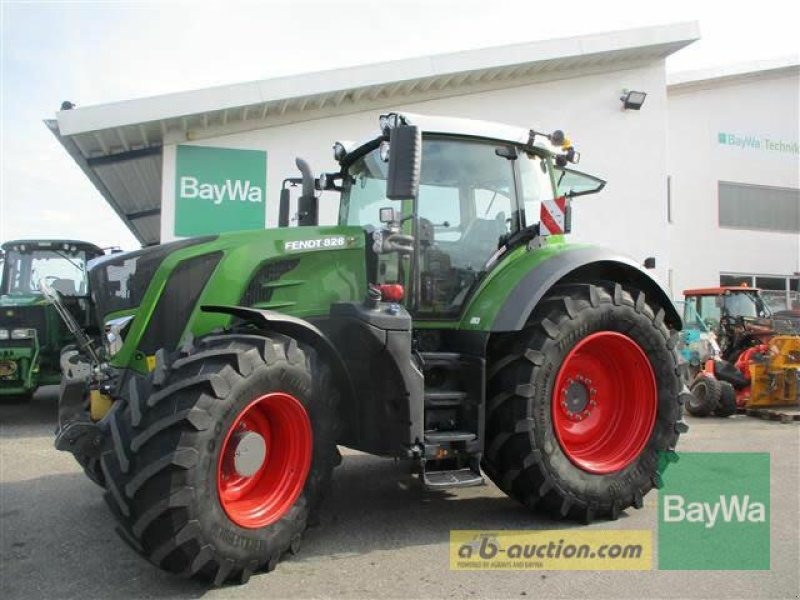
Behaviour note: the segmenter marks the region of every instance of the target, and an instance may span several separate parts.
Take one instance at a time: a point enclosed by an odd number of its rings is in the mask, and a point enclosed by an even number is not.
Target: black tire
[[[718,405],[713,413],[715,416],[722,417],[728,417],[736,414],[737,409],[736,400],[736,391],[732,384],[726,381],[720,381],[720,397]]]
[[[338,399],[327,366],[318,361],[315,351],[281,334],[230,333],[199,338],[192,347],[176,355],[170,365],[161,351],[157,355],[157,365],[148,383],[132,378],[126,401],[116,402],[108,419],[109,436],[100,460],[107,487],[105,498],[119,523],[118,534],[151,563],[167,571],[211,581],[217,586],[231,580],[244,584],[255,571],[271,571],[287,550],[296,553],[311,510],[315,510],[330,479],[336,456],[336,410]],[[235,419],[250,402],[268,392],[284,392],[298,399],[309,416],[313,438],[311,466],[301,494],[280,520],[258,529],[240,527],[228,517],[219,500],[216,471],[225,436]]]
[[[485,472],[503,491],[529,508],[544,511],[554,516],[588,522],[597,517],[617,518],[620,512],[631,506],[642,508],[644,497],[653,487],[661,487],[660,468],[676,458],[674,451],[679,435],[688,429],[682,418],[683,386],[678,372],[677,333],[671,333],[663,323],[664,309],[650,307],[641,291],[603,283],[558,286],[550,291],[538,306],[524,330],[495,338],[490,343],[487,401],[486,450],[482,463]],[[656,382],[656,415],[652,432],[634,461],[615,472],[600,474],[590,473],[571,461],[562,448],[556,435],[551,413],[553,391],[561,363],[578,342],[594,332],[613,331],[627,335],[644,351],[652,366]]]
[[[702,372],[695,379],[690,388],[691,394],[686,408],[691,415],[698,417],[705,417],[711,415],[716,410],[719,405],[721,394],[721,382],[714,377]]]

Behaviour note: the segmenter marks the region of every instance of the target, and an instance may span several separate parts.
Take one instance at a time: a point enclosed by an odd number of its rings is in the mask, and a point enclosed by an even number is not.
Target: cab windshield
[[[760,296],[753,292],[736,292],[725,295],[724,305],[727,314],[734,317],[738,316],[752,318],[767,318],[771,316],[771,311]]]
[[[44,280],[64,296],[86,296],[86,259],[85,252],[81,250],[74,251],[37,249],[29,251],[10,250],[6,253],[3,272],[2,293],[6,295],[22,295],[39,293],[39,282]]]

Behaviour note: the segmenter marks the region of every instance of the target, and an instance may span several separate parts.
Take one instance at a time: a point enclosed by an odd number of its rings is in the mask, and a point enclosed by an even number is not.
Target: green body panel
[[[455,328],[473,331],[489,331],[503,304],[506,297],[527,274],[549,259],[568,250],[587,246],[563,242],[563,236],[554,236],[545,239],[542,247],[531,250],[525,245],[518,246],[505,256],[500,261],[484,278],[470,300],[457,323]]]
[[[159,299],[173,270],[184,260],[201,255],[220,252],[222,257],[192,311],[183,334],[202,335],[229,324],[230,317],[222,314],[202,312],[201,305],[239,305],[250,280],[264,261],[297,260],[296,266],[264,287],[273,289],[269,302],[251,305],[256,308],[272,310],[302,318],[326,316],[334,302],[361,300],[365,297],[367,282],[366,269],[365,236],[362,228],[337,226],[290,228],[223,234],[208,242],[183,248],[168,255],[160,265],[151,281],[139,307],[104,315],[104,320],[135,314],[123,347],[112,359],[113,366],[144,372],[148,371],[147,356],[138,350]],[[507,255],[485,276],[458,318],[450,320],[419,320],[414,325],[421,329],[460,329],[472,331],[490,331],[505,298],[524,276],[548,259],[560,253],[581,246],[565,243],[562,236],[546,239],[542,248],[530,250],[524,245],[516,248]],[[329,237],[345,237],[344,247],[286,250],[286,242],[323,239]]]
[[[252,306],[272,310],[303,318],[328,315],[331,303],[362,299],[366,293],[365,236],[363,228],[334,226],[273,229],[222,234],[211,241],[183,248],[168,255],[157,269],[137,310],[120,311],[104,316],[104,320],[132,313],[136,314],[122,348],[111,360],[113,366],[146,372],[148,359],[138,348],[170,276],[181,261],[197,256],[217,252],[221,253],[220,260],[192,310],[184,334],[202,335],[229,324],[230,317],[222,314],[202,312],[202,305],[239,305],[251,279],[265,261],[297,260],[297,264],[280,278],[264,285],[272,290],[270,301]],[[333,239],[341,245],[304,249],[298,245],[287,250],[287,242]]]
[[[147,372],[148,357],[138,349],[171,274],[181,262],[193,257],[218,252],[223,255],[192,310],[183,334],[202,335],[231,323],[229,315],[202,312],[202,305],[239,305],[251,279],[263,263],[291,259],[298,263],[281,276],[265,284],[273,292],[269,301],[251,306],[303,318],[326,316],[334,302],[362,300],[367,288],[365,236],[362,228],[337,226],[290,228],[223,234],[211,241],[179,249],[167,256],[156,271],[139,307],[104,315],[106,319],[136,314],[121,350],[112,359],[113,366]],[[567,243],[560,236],[545,240],[543,247],[530,250],[524,244],[511,251],[485,276],[458,318],[450,320],[418,320],[414,325],[421,329],[461,329],[471,331],[489,331],[507,295],[530,271],[557,254],[581,246]],[[344,246],[330,248],[287,250],[287,242],[325,239],[330,237],[345,238]]]
[[[59,356],[61,348],[72,340],[53,306],[49,305],[43,296],[36,294],[0,296],[0,329],[33,328],[37,333],[32,339],[20,340],[7,340],[0,342],[0,361],[14,361],[17,369],[12,377],[0,378],[0,396],[14,395],[31,393],[41,385],[57,384],[60,380]],[[8,326],[9,321],[21,307],[29,314],[37,314],[41,317]],[[36,327],[37,322],[45,324],[46,333]]]

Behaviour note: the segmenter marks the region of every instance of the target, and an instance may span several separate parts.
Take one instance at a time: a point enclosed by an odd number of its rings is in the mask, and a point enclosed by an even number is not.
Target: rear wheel
[[[671,459],[679,434],[687,429],[681,418],[682,389],[675,346],[678,338],[663,325],[663,310],[654,311],[641,292],[611,284],[585,285],[558,286],[548,293],[523,331],[494,339],[490,347],[491,364],[488,376],[487,438],[483,469],[501,489],[530,508],[542,509],[558,516],[588,521],[597,516],[615,517],[628,506],[642,507],[644,494],[660,484],[660,458]]]
[[[736,399],[736,391],[732,384],[726,381],[720,381],[720,396],[718,405],[714,411],[713,415],[720,417],[728,417],[733,415],[737,412]]]
[[[326,366],[318,361],[313,350],[284,335],[225,334],[198,339],[191,351],[180,353],[170,365],[158,365],[148,384],[132,379],[128,402],[117,402],[108,421],[110,437],[100,460],[107,488],[106,498],[118,520],[122,537],[150,562],[168,571],[209,579],[218,585],[229,580],[244,582],[258,570],[272,570],[286,551],[296,552],[311,511],[315,509],[331,476],[336,456],[335,410],[338,399]]]
[[[691,396],[687,405],[687,410],[691,415],[699,417],[705,417],[710,415],[718,408],[721,395],[721,382],[714,377],[705,373],[701,373],[695,379],[690,388]]]

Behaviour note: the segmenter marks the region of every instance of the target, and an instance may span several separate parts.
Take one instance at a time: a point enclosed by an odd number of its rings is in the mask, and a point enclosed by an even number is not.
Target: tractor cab
[[[684,322],[691,323],[699,320],[706,328],[715,333],[720,345],[723,358],[729,359],[746,348],[764,341],[775,334],[775,325],[771,309],[761,296],[759,288],[724,286],[711,288],[685,289]]]
[[[509,250],[539,235],[558,235],[570,232],[570,199],[575,196],[599,192],[606,183],[601,179],[566,169],[566,163],[579,157],[560,131],[548,135],[505,127],[499,132],[496,124],[448,118],[390,114],[381,118],[382,135],[348,151],[342,143],[334,148],[342,168],[340,173],[320,178],[323,182],[341,179],[339,225],[358,225],[372,232],[377,257],[373,281],[383,285],[399,284],[408,292],[406,304],[413,316],[420,319],[456,319],[483,276]],[[404,193],[392,194],[386,180],[399,174],[392,166],[393,152],[406,169],[414,166],[405,159],[410,153],[392,137],[394,131],[413,129],[420,138],[416,152],[421,155],[414,181]]]

